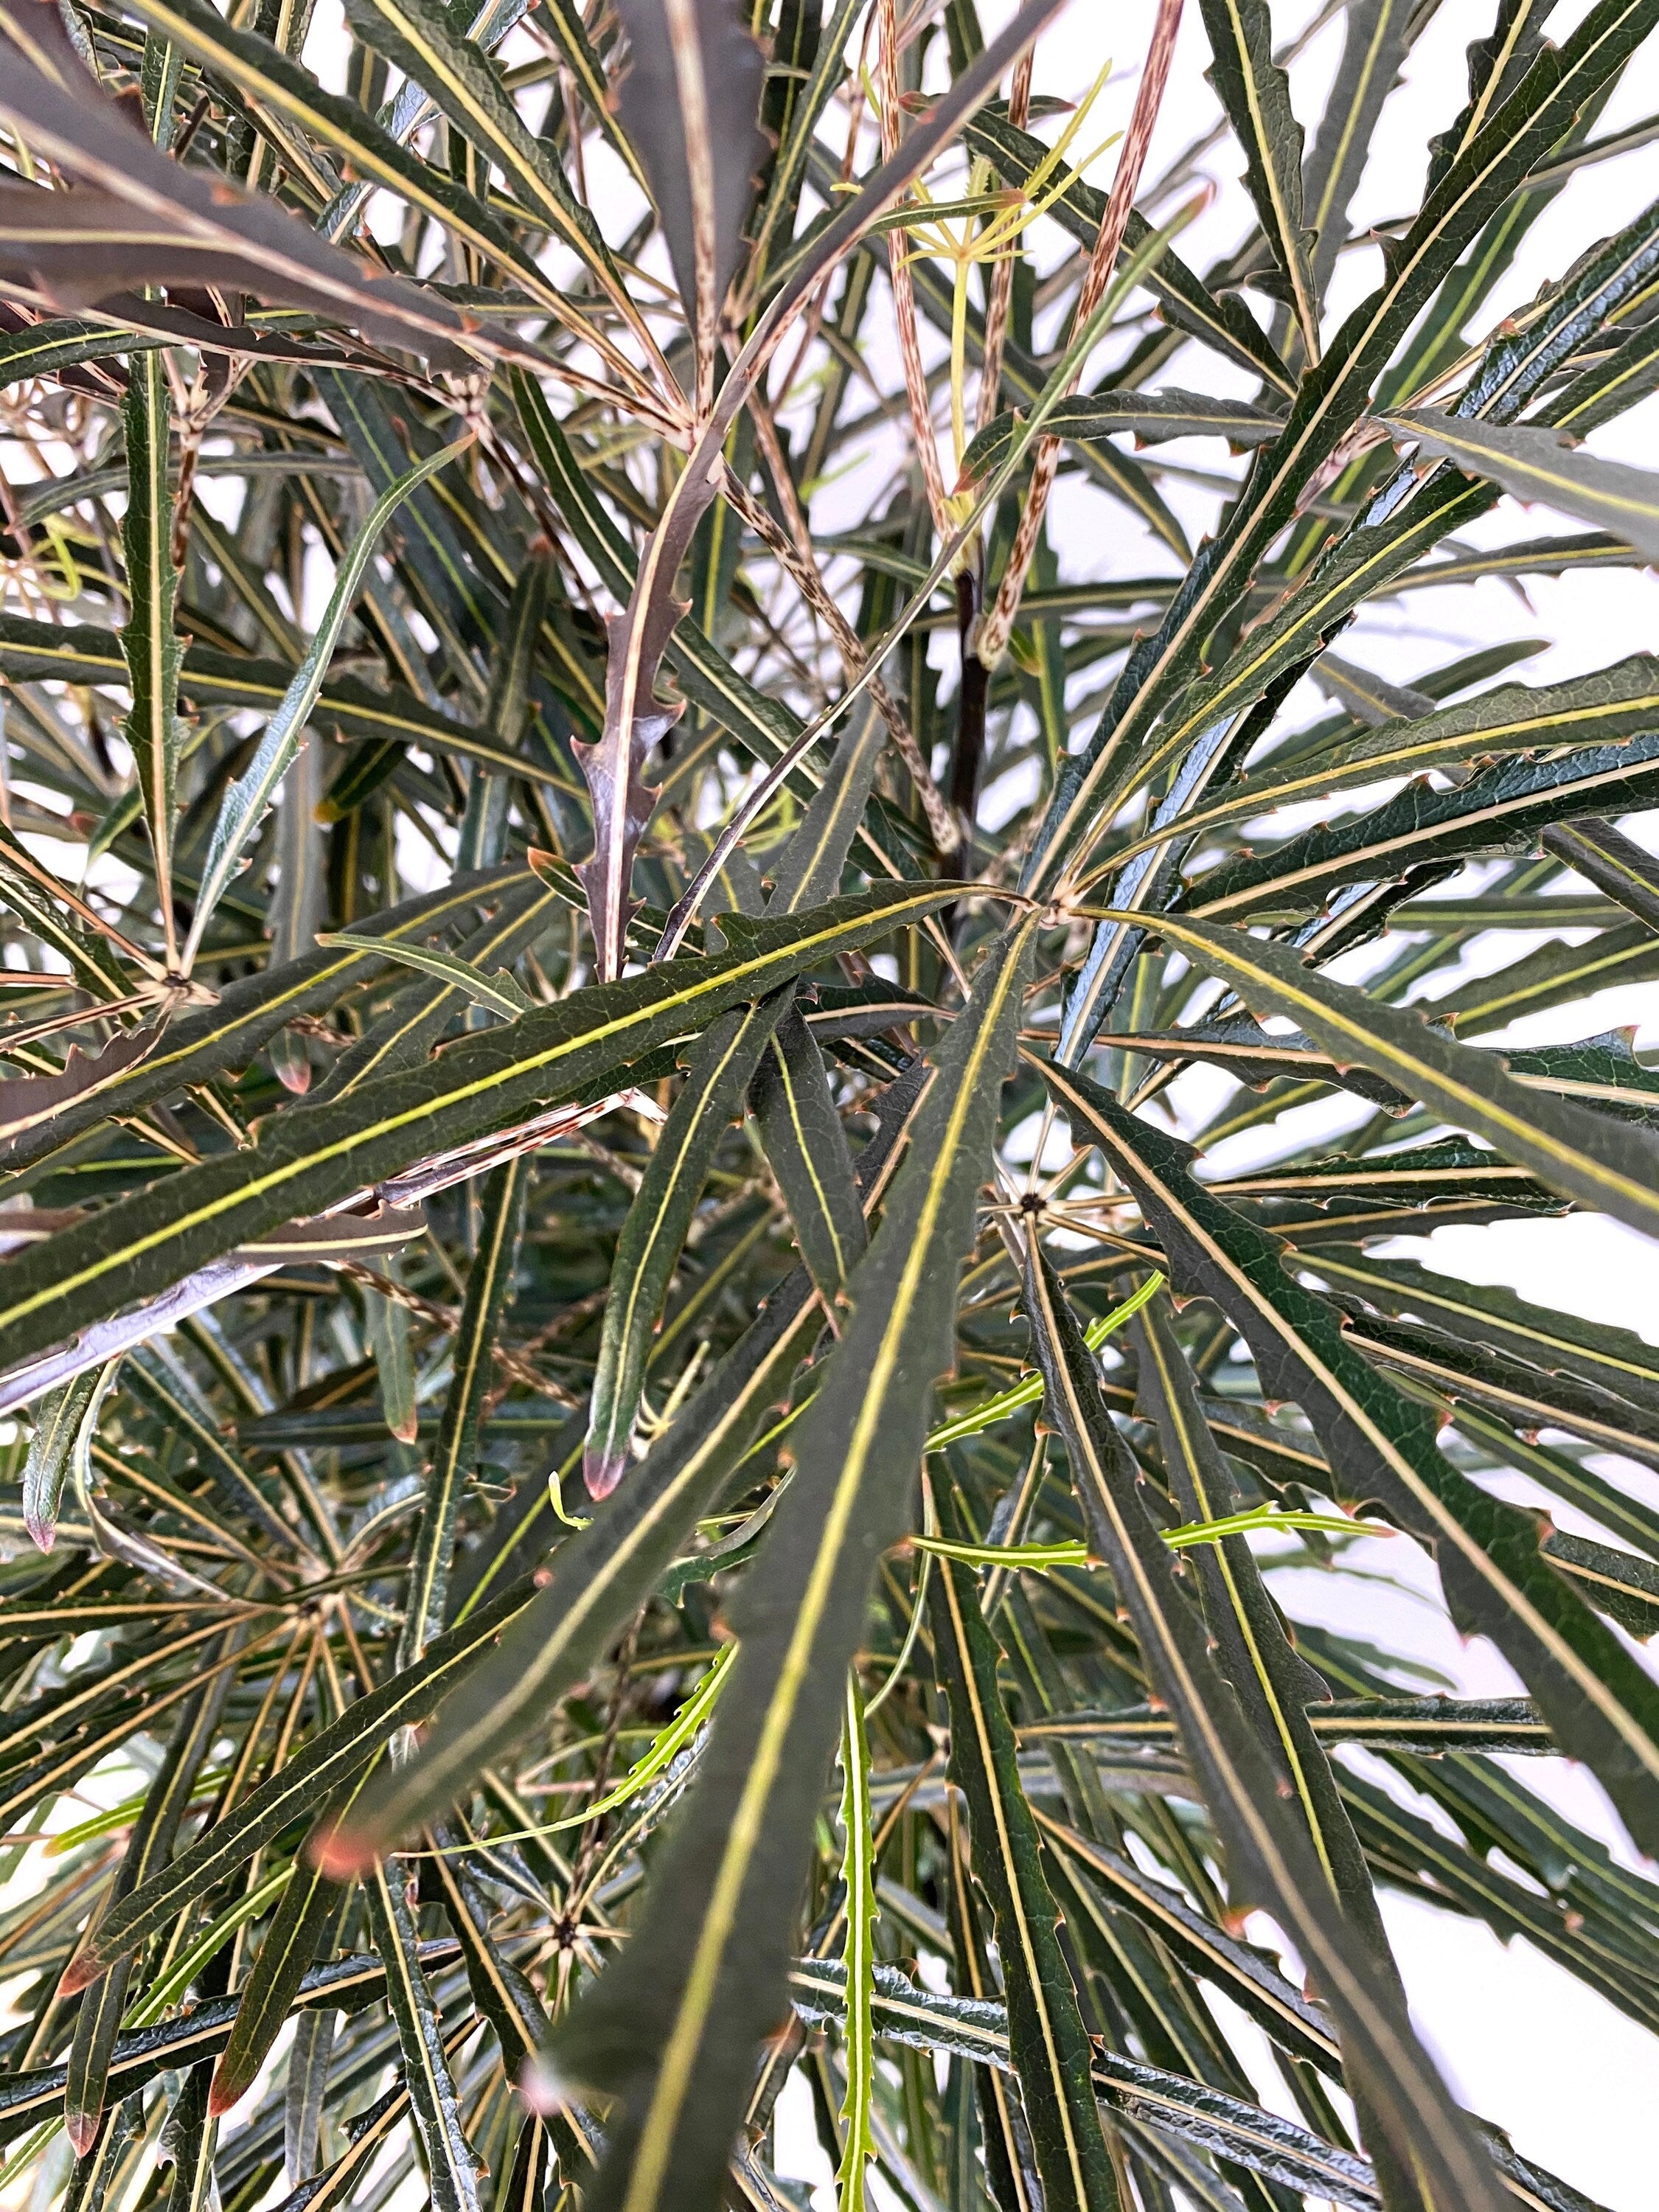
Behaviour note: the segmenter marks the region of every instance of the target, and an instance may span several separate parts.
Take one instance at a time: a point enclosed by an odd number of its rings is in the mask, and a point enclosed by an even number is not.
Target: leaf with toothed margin
[[[1462,1044],[1427,1022],[1420,1008],[1394,1008],[1311,969],[1292,948],[1260,940],[1241,931],[1167,916],[1158,922],[1161,933],[1202,969],[1230,983],[1249,1004],[1290,1016],[1332,1058],[1360,1063],[1448,1122],[1489,1142],[1508,1160],[1565,1195],[1601,1209],[1650,1236],[1659,1232],[1659,1135],[1638,1123],[1613,1120],[1511,1078],[1501,1054]]]
[[[1213,59],[1209,76],[1245,158],[1245,183],[1276,266],[1278,289],[1291,308],[1309,362],[1319,356],[1319,302],[1312,262],[1313,234],[1304,227],[1303,186],[1304,134],[1291,108],[1286,76],[1273,58],[1273,27],[1267,0],[1200,0],[1200,9]]]
[[[1616,533],[1650,560],[1659,560],[1659,474],[1577,451],[1566,431],[1529,424],[1499,424],[1460,419],[1431,409],[1394,409],[1382,418],[1393,436],[1425,455],[1449,459],[1470,474],[1488,477],[1522,502],[1538,501]]]

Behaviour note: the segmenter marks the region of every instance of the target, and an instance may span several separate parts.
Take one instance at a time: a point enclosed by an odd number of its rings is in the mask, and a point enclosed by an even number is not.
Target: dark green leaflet
[[[1261,1953],[1204,1917],[1176,1889],[1149,1876],[1122,1855],[1039,1810],[1035,1817],[1047,1848],[1121,1902],[1158,1933],[1162,1942],[1231,1996],[1287,2052],[1328,2069],[1340,2061],[1340,2050],[1325,2014],[1261,1957]],[[1164,1717],[1159,1723],[1166,1738],[1174,1737],[1174,1723]]]
[[[151,1785],[114,1879],[111,1903],[118,1905],[143,1884],[167,1857],[216,1730],[228,1687],[229,1675],[222,1669],[191,1694],[179,1718],[167,1755]],[[69,2060],[64,2088],[65,2125],[78,2157],[90,2149],[105,2105],[110,2069],[132,1961],[123,1958],[99,1978],[82,2000]]]
[[[1526,1014],[1577,1001],[1608,985],[1644,980],[1659,971],[1659,943],[1646,926],[1633,922],[1601,932],[1588,942],[1575,945],[1549,945],[1491,975],[1472,981],[1455,992],[1443,1016],[1450,1030],[1461,1036],[1476,1036],[1504,1028]]]
[[[7,386],[89,361],[108,359],[116,349],[108,325],[70,316],[48,319],[0,337],[0,386]],[[158,337],[125,339],[121,349],[128,352],[161,347],[166,342]]]
[[[458,523],[432,482],[417,486],[402,505],[398,531],[408,569],[419,591],[419,602],[439,635],[463,648],[494,638],[501,623],[505,591],[481,571],[462,539]],[[377,391],[361,379],[331,371],[318,372],[318,388],[345,441],[357,458],[376,494],[381,494],[409,468],[410,457],[386,404]],[[434,449],[437,441],[428,440],[421,459]]]
[[[453,1352],[453,1370],[427,1480],[405,1598],[405,1626],[398,1656],[404,1667],[415,1662],[443,1623],[462,1488],[475,1475],[485,1398],[494,1379],[493,1351],[506,1310],[512,1300],[532,1165],[522,1155],[493,1170],[483,1187],[481,1224]]]
[[[714,960],[684,958],[608,986],[592,986],[503,1029],[467,1038],[438,1062],[376,1082],[346,1099],[298,1103],[266,1124],[248,1152],[191,1169],[11,1263],[9,1303],[0,1315],[0,1363],[13,1364],[90,1320],[176,1280],[196,1266],[295,1216],[313,1213],[422,1158],[485,1135],[710,1019],[844,949],[875,941],[951,900],[956,887],[931,884],[833,902],[803,916],[744,924],[742,949]]]
[[[820,1293],[828,1302],[842,1291],[865,1246],[866,1234],[842,1125],[830,1093],[821,1054],[797,1005],[786,1009],[766,1046],[749,1092],[749,1107],[758,1122],[765,1155],[783,1194],[801,1255]]]
[[[1236,1537],[1199,1548],[1196,1566],[1203,1614],[1219,1671],[1231,1686],[1244,1718],[1275,1772],[1278,1789],[1297,1807],[1327,1881],[1380,1986],[1403,2014],[1406,1999],[1362,1850],[1342,1801],[1337,1780],[1308,1714],[1307,1705],[1325,1686],[1294,1652],[1247,1541]],[[1130,1324],[1143,1398],[1158,1427],[1176,1510],[1182,1521],[1215,1521],[1239,1510],[1240,1494],[1205,1421],[1190,1370],[1159,1301]],[[1370,2145],[1389,2206],[1420,2206],[1424,2199],[1402,2155],[1375,2120],[1361,2083],[1353,2084],[1362,2135]]]
[[[744,1455],[767,1409],[781,1397],[819,1327],[805,1271],[799,1269],[769,1299],[750,1329],[689,1400],[674,1427],[635,1468],[623,1493],[601,1504],[588,1525],[560,1545],[546,1584],[519,1626],[502,1637],[500,1655],[443,1708],[416,1757],[373,1788],[339,1844],[355,1864],[452,1803],[458,1793],[548,1709],[635,1607],[715,1501],[731,1471]],[[919,1084],[894,1085],[890,1114],[860,1163],[867,1195],[872,1195],[914,1110]]]
[[[1518,1932],[1621,2011],[1651,2029],[1659,2027],[1659,1991],[1646,1975],[1639,1950],[1623,1955],[1572,1929],[1567,1912],[1437,1832],[1430,1823],[1404,1809],[1382,1790],[1358,1776],[1344,1774],[1344,1794],[1374,1861],[1406,1887],[1426,1889],[1428,1877],[1437,1891],[1459,1898],[1468,1910],[1506,1940]]]
[[[447,1917],[463,1951],[470,1987],[478,2010],[491,2024],[510,2078],[515,2078],[524,2061],[534,2051],[545,2032],[546,2021],[535,1992],[525,1977],[508,1963],[489,1934],[488,1908],[466,1871],[465,1860],[441,1851],[430,1863]]]
[[[490,688],[485,710],[486,720],[505,749],[517,757],[525,752],[525,739],[538,709],[535,694],[537,661],[553,579],[552,563],[544,553],[534,552],[518,576],[495,648]],[[463,867],[498,864],[504,850],[510,787],[506,780],[478,774],[470,781],[457,861]]]
[[[318,1449],[378,1441],[385,1430],[377,1408],[349,1405],[335,1407],[300,1407],[254,1416],[238,1425],[239,1438],[251,1449]],[[499,1439],[538,1437],[563,1427],[571,1416],[568,1406],[554,1400],[516,1400],[495,1408],[485,1419],[483,1434]],[[422,1440],[436,1437],[441,1414],[422,1407],[419,1435]]]
[[[842,1960],[846,2006],[843,2041],[847,2088],[839,2116],[844,2124],[842,2162],[836,2176],[839,2201],[847,2212],[866,2212],[867,2163],[874,2153],[870,2124],[876,2087],[872,2020],[874,1929],[878,1917],[874,1844],[870,1793],[870,1761],[864,1705],[855,1672],[848,1670],[839,1758],[842,1776],[840,1814],[842,1834],[843,1917],[846,1928]]]
[[[1593,817],[1550,825],[1544,832],[1545,847],[1651,929],[1659,931],[1659,869],[1650,854],[1610,823]]]
[[[1010,2045],[1048,2207],[1088,2212],[1118,2203],[1117,2185],[1096,2113],[1090,2075],[1090,2045],[1056,1931],[1057,1911],[1042,1869],[1036,1827],[1018,1783],[1013,1735],[997,1684],[998,1649],[980,1611],[975,1574],[952,1560],[941,1560],[929,1588],[935,1668],[948,1695],[951,1721],[951,1774],[967,1802],[975,1874],[990,1901],[1008,2008]]]
[[[1312,261],[1313,234],[1303,227],[1303,134],[1291,109],[1285,73],[1272,59],[1272,22],[1265,0],[1200,0],[1200,9],[1214,61],[1210,75],[1245,157],[1247,182],[1258,219],[1273,255],[1285,295],[1292,310],[1308,360],[1316,361],[1319,351],[1319,302]]]
[[[239,2007],[228,2041],[214,2072],[208,2115],[214,2118],[232,2109],[248,2090],[289,2014],[303,1978],[317,1956],[325,1931],[336,1923],[343,1892],[302,1856],[297,1859],[248,1978],[239,1990]]]
[[[586,106],[617,152],[644,185],[637,155],[611,112],[608,82],[603,61],[591,43],[580,12],[572,0],[544,0],[538,16],[539,24],[553,40],[580,90]]]
[[[1047,1079],[1079,1131],[1086,1130],[1141,1197],[1177,1283],[1214,1297],[1249,1342],[1267,1389],[1302,1406],[1320,1437],[1337,1487],[1352,1498],[1376,1498],[1393,1520],[1432,1546],[1453,1616],[1478,1623],[1498,1641],[1534,1694],[1562,1747],[1593,1764],[1635,1832],[1652,1825],[1653,1779],[1659,1769],[1651,1686],[1540,1555],[1536,1531],[1528,1517],[1481,1493],[1438,1453],[1432,1413],[1395,1391],[1343,1340],[1335,1312],[1283,1269],[1278,1243],[1200,1188],[1189,1173],[1185,1147],[1151,1129],[1085,1079],[1051,1069]]]
[[[1334,1779],[1306,1709],[1324,1686],[1292,1650],[1245,1540],[1237,1537],[1200,1548],[1195,1564],[1206,1622],[1217,1648],[1217,1665],[1232,1686],[1241,1708],[1298,1805],[1333,1892],[1372,1952],[1379,1971],[1398,1984],[1361,1855],[1341,1809]],[[1238,1491],[1203,1419],[1191,1372],[1166,1317],[1156,1304],[1131,1324],[1142,1391],[1162,1440],[1164,1463],[1181,1520],[1221,1520],[1241,1508]]]
[[[1347,211],[1367,161],[1377,119],[1395,83],[1408,43],[1408,0],[1360,0],[1346,10],[1343,53],[1334,84],[1302,172],[1302,196],[1305,221],[1315,235],[1311,264],[1316,293],[1322,301],[1348,233]]]
[[[1581,373],[1562,400],[1548,411],[1552,425],[1579,438],[1650,394],[1659,382],[1659,333],[1650,326],[1638,330],[1603,361]]]
[[[715,1145],[728,1123],[740,1112],[744,1094],[774,1026],[794,994],[792,981],[768,998],[722,1016],[699,1041],[684,1085],[659,1138],[617,1246],[594,1385],[584,1464],[587,1489],[595,1498],[609,1495],[624,1472],[644,1387],[647,1356]]]
[[[851,1288],[854,1312],[835,1355],[835,1375],[859,1386],[821,1389],[793,1440],[797,1468],[732,1621],[741,1647],[689,1802],[677,1823],[641,1933],[554,2038],[554,2062],[629,2091],[594,2191],[596,2209],[629,2194],[639,2212],[659,2202],[672,2172],[677,2204],[713,2201],[741,2104],[753,2045],[773,2014],[802,1863],[839,1717],[841,1678],[858,1641],[870,1579],[879,1553],[902,1531],[926,1428],[930,1384],[950,1360],[949,1327],[956,1271],[970,1240],[973,1197],[984,1169],[999,1077],[1010,1053],[1036,929],[1026,921],[1001,942],[980,970],[971,1002],[950,1030],[908,1155]]]
[[[317,2171],[319,2137],[338,2014],[325,2002],[299,2011],[289,2050],[283,2110],[284,2163],[289,2179],[298,2185]],[[349,1906],[349,1893],[337,1887],[333,1922],[322,1926],[317,1947],[329,1959],[336,1950]],[[306,1978],[302,1976],[293,2002],[301,2003]]]
[[[132,706],[125,726],[144,803],[158,884],[171,884],[177,771],[182,735],[179,720],[179,647],[173,623],[178,580],[172,553],[173,505],[168,480],[172,403],[162,355],[149,350],[134,358],[123,416],[130,493],[122,528],[131,615],[120,636],[130,676]]]
[[[365,1901],[374,1945],[385,1965],[387,2003],[397,2026],[404,2082],[423,2148],[434,2212],[476,2212],[478,2203],[475,2158],[466,2138],[436,2007],[419,1959],[412,1915],[404,1892],[401,1869],[378,1866],[365,1880]]]
[[[1471,1285],[1428,1271],[1409,1260],[1376,1258],[1355,1248],[1321,1247],[1317,1271],[1334,1288],[1356,1294],[1384,1314],[1414,1315],[1473,1344],[1485,1344],[1550,1373],[1574,1374],[1652,1413],[1659,1414],[1659,1352],[1632,1332],[1575,1320],[1522,1299],[1501,1285]]]
[[[1109,1562],[1121,1601],[1129,1610],[1149,1674],[1171,1712],[1226,1851],[1234,1889],[1267,1902],[1295,1942],[1338,2026],[1348,2069],[1399,2163],[1452,2203],[1498,2209],[1504,2200],[1494,2174],[1412,2033],[1401,2000],[1377,1979],[1369,1951],[1346,1929],[1311,1847],[1285,1814],[1271,1767],[1209,1660],[1202,1626],[1178,1586],[1170,1559],[1137,1493],[1134,1467],[1099,1397],[1092,1358],[1049,1270],[1034,1248],[1027,1272],[1027,1303],[1049,1412],[1064,1436],[1091,1545]]]
[[[1395,409],[1385,418],[1392,432],[1424,453],[1451,459],[1472,473],[1487,476],[1522,501],[1540,502],[1617,533],[1650,559],[1659,559],[1659,479],[1653,473],[1571,450],[1561,432],[1528,424],[1503,425],[1460,421],[1431,409]]]
[[[1419,1752],[1430,1758],[1449,1749],[1494,1749],[1518,1754],[1551,1755],[1556,1748],[1534,1702],[1522,1698],[1479,1700],[1378,1698],[1336,1699],[1328,1697],[1307,1708],[1315,1735],[1324,1744],[1364,1743],[1381,1749]],[[1109,1713],[1060,1714],[1021,1727],[1021,1742],[1040,1744],[1051,1740],[1165,1745],[1172,1740],[1172,1723],[1148,1707]]]
[[[1101,392],[1062,400],[1046,418],[1045,429],[1056,436],[1092,440],[1115,433],[1130,432],[1142,443],[1201,434],[1224,437],[1237,449],[1269,442],[1282,429],[1281,419],[1245,402],[1216,399],[1195,394],[1166,391],[1152,393]],[[963,454],[963,475],[975,477],[988,471],[1012,443],[1018,426],[1013,413],[1000,414],[977,434]]]
[[[554,772],[531,758],[520,759],[491,742],[490,733],[459,723],[407,691],[376,689],[347,674],[324,679],[312,721],[356,738],[448,749],[535,781],[554,781]],[[52,678],[103,685],[125,684],[127,672],[118,635],[88,624],[67,629],[9,615],[0,616],[0,672],[16,681]],[[280,702],[295,672],[279,662],[230,655],[207,646],[192,643],[183,647],[178,687],[186,698],[199,704],[273,709]]]
[[[1428,562],[1408,572],[1393,589],[1397,592],[1476,580],[1486,575],[1569,574],[1581,568],[1630,566],[1638,557],[1624,542],[1603,532],[1583,532],[1538,539],[1488,550],[1455,553],[1443,559]]]
[[[1639,1411],[1597,1386],[1560,1373],[1542,1376],[1534,1367],[1460,1342],[1440,1329],[1381,1320],[1351,1308],[1347,1333],[1369,1358],[1459,1403],[1470,1399],[1498,1411],[1505,1420],[1530,1431],[1542,1426],[1559,1426],[1595,1445],[1650,1464],[1659,1456],[1659,1419],[1650,1411]]]
[[[765,198],[754,230],[757,250],[750,283],[757,283],[785,257],[779,233],[795,213],[817,127],[834,90],[836,73],[843,58],[848,35],[859,12],[859,0],[837,0],[827,26],[811,25],[817,48],[805,82],[794,93]],[[822,12],[804,7],[799,9],[800,31],[806,30],[808,19]],[[765,127],[775,127],[768,116]]]
[[[1166,920],[1167,938],[1257,1004],[1292,1016],[1318,1043],[1337,1058],[1355,1058],[1453,1124],[1486,1139],[1551,1187],[1649,1231],[1659,1222],[1659,1139],[1641,1126],[1610,1121],[1564,1098],[1554,1098],[1514,1081],[1497,1055],[1462,1046],[1427,1025],[1418,1013],[1395,1009],[1315,973],[1287,948],[1261,943],[1243,933]]]

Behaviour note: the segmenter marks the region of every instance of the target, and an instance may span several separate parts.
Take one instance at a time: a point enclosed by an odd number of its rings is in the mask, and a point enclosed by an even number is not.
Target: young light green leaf
[[[465,994],[468,999],[512,1021],[535,1004],[508,971],[498,968],[492,975],[483,975],[473,963],[459,955],[442,952],[428,946],[403,943],[391,948],[361,933],[351,931],[318,933],[315,942],[325,947],[343,946],[355,951],[376,951],[382,956],[434,977]]]
[[[849,1670],[847,1681],[840,1758],[843,1778],[840,1813],[843,1838],[842,1870],[847,1934],[843,1958],[845,2002],[843,2033],[847,2087],[840,2115],[843,2124],[842,2152],[836,2180],[839,2212],[866,2212],[867,2162],[875,2154],[870,2126],[876,2085],[872,2017],[874,1923],[878,1916],[869,1787],[870,1758],[864,1723],[863,1702],[856,1675]]]

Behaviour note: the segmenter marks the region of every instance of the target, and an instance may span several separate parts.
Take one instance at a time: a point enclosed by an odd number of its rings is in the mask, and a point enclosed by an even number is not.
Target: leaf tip
[[[222,2061],[216,2069],[210,2089],[207,2106],[207,2118],[210,2120],[221,2119],[234,2108],[248,2085],[228,2074]]]
[[[92,2147],[97,2135],[100,2115],[97,2112],[68,2111],[65,2115],[65,2131],[77,2159],[85,2157]]]
[[[90,1948],[79,1953],[70,1960],[60,1978],[58,1993],[60,1998],[66,1999],[81,1992],[98,1978],[105,1970],[104,1964]]]
[[[584,1480],[590,1496],[596,1500],[603,1499],[614,1491],[627,1465],[626,1451],[599,1449],[590,1447],[584,1455]]]

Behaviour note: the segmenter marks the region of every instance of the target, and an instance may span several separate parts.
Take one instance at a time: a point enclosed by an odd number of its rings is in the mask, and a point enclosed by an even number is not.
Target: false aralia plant
[[[1399,1897],[1539,1951],[1638,2030],[1658,2031],[1659,1628],[1659,1357],[1641,1334],[1449,1273],[1438,1229],[1659,1232],[1659,1073],[1585,1002],[1659,977],[1659,869],[1627,820],[1659,804],[1659,663],[1614,629],[1659,549],[1659,476],[1631,463],[1659,380],[1659,206],[1650,188],[1659,2],[1138,0],[1102,24],[1080,0],[347,0],[343,11],[197,0],[0,0],[0,1971],[3,2187],[35,2212],[307,2212],[429,2199],[436,2212],[773,2212],[816,2170],[845,2209],[1584,2212],[1592,2201],[1457,2096],[1413,2025],[1382,1908]],[[1521,633],[1601,587],[1603,652]]]

